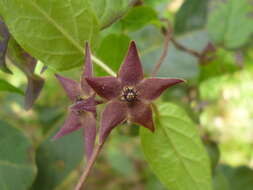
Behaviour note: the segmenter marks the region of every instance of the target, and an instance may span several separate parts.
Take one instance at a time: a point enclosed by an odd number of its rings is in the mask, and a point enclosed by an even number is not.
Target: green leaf
[[[146,128],[141,128],[141,140],[144,153],[151,168],[161,181],[169,190],[211,190],[211,179],[210,162],[206,152],[198,134],[196,126],[191,121],[185,113],[180,108],[175,105],[167,103],[163,103],[159,108],[159,118],[157,118],[155,133],[150,133]]]
[[[213,189],[216,190],[231,190],[229,184],[227,177],[225,176],[221,168],[220,167],[216,169],[215,172],[214,176],[213,177]]]
[[[204,140],[204,144],[209,156],[211,163],[212,172],[214,173],[215,170],[220,158],[220,153],[219,148],[217,143],[209,140],[205,141]]]
[[[120,22],[124,30],[134,31],[139,29],[150,23],[153,20],[157,19],[157,15],[155,10],[153,8],[146,6],[139,6],[131,9],[129,12]]]
[[[135,0],[116,0],[118,1],[112,0],[90,0],[94,11],[97,15],[97,18],[99,18],[100,24],[100,28],[103,29],[109,26],[113,23],[117,21],[119,19],[125,14],[126,14],[129,8],[131,8],[133,2],[135,2]]]
[[[130,39],[127,35],[121,34],[110,34],[104,38],[101,43],[99,49],[98,47],[97,55],[100,59],[107,63],[114,71],[118,71],[119,68],[127,51],[129,45]],[[96,70],[99,75],[107,75],[103,70],[97,67],[96,66]]]
[[[208,0],[189,0],[185,1],[179,10],[176,14],[175,19],[175,30],[176,34],[179,34],[196,29],[197,29],[201,28],[205,26],[207,20]]]
[[[56,133],[55,129],[52,134],[40,145],[37,151],[36,161],[38,168],[38,176],[33,186],[33,190],[47,190],[55,188],[63,182],[66,178],[80,163],[83,158],[84,154],[83,147],[84,147],[83,142],[82,131],[77,131],[66,136],[56,141],[52,141],[52,136]]]
[[[8,124],[0,120],[0,180],[0,190],[27,190],[31,186],[36,175],[36,167],[34,163],[34,151],[31,142],[24,135],[21,131],[17,129],[12,127]]]
[[[20,89],[14,86],[6,81],[2,79],[0,79],[0,91],[5,91],[19,94],[24,95],[23,91]]]
[[[64,70],[72,68],[82,64],[83,62],[83,50],[85,41],[95,41],[99,29],[96,17],[89,6],[88,0],[60,0],[42,0],[38,1],[30,0],[0,0],[0,10],[11,33],[21,46],[28,52],[36,58],[40,60],[45,64],[60,70]]]
[[[228,48],[237,48],[243,45],[249,41],[253,32],[253,26],[252,17],[249,16],[253,11],[253,7],[248,0],[229,0],[225,2],[220,1],[216,7],[214,7],[209,16],[208,29],[210,36],[214,42],[223,45]]]

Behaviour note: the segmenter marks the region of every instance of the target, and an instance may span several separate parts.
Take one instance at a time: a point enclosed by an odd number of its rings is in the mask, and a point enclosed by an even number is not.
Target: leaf
[[[22,70],[22,72],[26,75],[28,82],[27,87],[25,93],[25,108],[26,110],[30,109],[35,102],[39,95],[44,85],[44,79],[34,73],[35,68],[37,64],[37,60],[34,58],[29,54],[22,49],[13,38],[11,38],[9,44],[9,46],[8,55],[13,64],[15,65]]]
[[[212,172],[214,173],[217,165],[218,165],[218,164],[220,157],[220,153],[219,148],[217,143],[213,141],[207,140],[208,141],[204,141],[204,144],[209,156],[211,163]]]
[[[217,7],[214,7],[209,16],[208,21],[208,29],[210,36],[215,43],[220,44],[228,48],[237,48],[243,45],[249,41],[253,32],[252,16],[249,15],[253,12],[253,7],[248,0],[229,0],[225,2],[221,1],[220,0]]]
[[[83,158],[84,153],[83,150],[83,140],[82,133],[80,130],[72,133],[56,141],[52,141],[52,138],[55,134],[57,129],[52,131],[54,132],[47,138],[42,143],[39,147],[36,153],[36,161],[38,168],[38,175],[34,184],[33,187],[34,190],[47,190],[55,188],[63,182],[68,176],[80,163]]]
[[[231,190],[229,184],[227,177],[226,177],[220,167],[218,168],[216,168],[215,173],[213,179],[213,189],[216,190]]]
[[[0,121],[0,147],[1,145],[0,154],[0,189],[5,190],[27,190],[31,186],[36,175],[36,167],[34,163],[34,156],[35,156],[32,144],[24,135],[21,131],[17,129],[12,127],[8,124],[3,121]]]
[[[142,127],[140,132],[142,147],[147,160],[152,170],[166,187],[171,190],[211,190],[211,179],[210,162],[206,152],[202,144],[195,126],[184,112],[184,111],[175,105],[167,103],[163,103],[159,108],[159,121],[156,122],[156,130],[154,134]]]
[[[180,34],[186,32],[197,29],[199,29],[205,26],[207,20],[208,2],[210,1],[206,0],[187,0],[189,1],[185,1],[175,16],[175,32],[176,34]]]
[[[62,1],[54,0],[42,0],[38,1],[30,0],[0,0],[0,10],[11,33],[20,45],[29,53],[36,58],[40,60],[45,64],[56,69],[63,70],[72,68],[82,64],[84,55],[84,45],[85,41],[89,41],[94,42],[99,30],[96,17],[89,6],[88,0],[60,0]]]
[[[8,43],[10,35],[8,29],[4,23],[1,19],[1,16],[0,18],[0,69],[5,72],[11,74],[12,74],[11,70],[7,67],[5,60],[5,58],[8,46]]]
[[[100,23],[100,28],[102,29],[106,28],[119,19],[125,14],[126,14],[129,8],[131,8],[131,7],[135,1],[136,0],[116,0],[118,1],[112,0],[90,0],[94,11],[99,19]]]
[[[24,95],[23,91],[20,89],[14,86],[6,81],[2,79],[0,79],[0,91],[5,91],[19,94]]]
[[[130,39],[127,35],[121,34],[109,34],[103,39],[97,52],[97,56],[102,60],[108,64],[114,71],[118,71],[119,68],[127,51],[129,45]],[[96,71],[101,75],[108,75],[103,70],[97,67],[96,66]]]
[[[153,8],[146,6],[139,6],[131,9],[127,15],[120,21],[120,23],[125,30],[134,31],[139,29],[150,23],[153,20],[157,19],[157,15],[155,10]]]

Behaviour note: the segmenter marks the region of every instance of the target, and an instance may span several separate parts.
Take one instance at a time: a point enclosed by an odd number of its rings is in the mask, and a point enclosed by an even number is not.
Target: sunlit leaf
[[[155,134],[150,132],[144,128],[141,128],[141,140],[144,153],[151,168],[165,186],[171,190],[211,190],[211,179],[210,162],[206,152],[200,139],[195,125],[191,121],[185,113],[178,107],[172,104],[164,103],[159,108],[159,118],[157,118]]]
[[[14,86],[6,81],[2,79],[0,79],[0,91],[5,91],[9,92],[16,93],[23,95],[24,95],[23,91],[20,89]]]

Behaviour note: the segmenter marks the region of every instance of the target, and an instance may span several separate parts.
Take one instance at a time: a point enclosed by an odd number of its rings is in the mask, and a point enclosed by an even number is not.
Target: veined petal
[[[87,99],[78,101],[73,104],[70,108],[72,111],[79,113],[77,112],[83,111],[92,112],[96,117],[96,105],[98,104],[95,100],[93,95],[92,97],[91,97]]]
[[[111,130],[126,120],[127,114],[127,107],[126,103],[118,101],[119,100],[112,100],[114,101],[110,101],[106,106],[105,109],[102,114],[101,123],[100,133],[99,138],[99,142],[100,144],[104,143],[104,142],[109,134],[110,134]]]
[[[81,128],[80,118],[76,113],[72,112],[70,112],[62,127],[53,138],[53,140],[56,140],[72,132]]]
[[[85,149],[87,161],[89,160],[93,152],[94,147],[96,138],[96,119],[94,115],[90,113],[86,112],[86,113],[82,115],[81,122],[84,129],[84,137]]]
[[[86,79],[88,83],[98,95],[104,98],[109,100],[119,96],[120,95],[121,85],[121,84],[117,78],[108,76],[106,77],[96,77],[86,78]]]
[[[119,78],[124,85],[132,85],[136,84],[143,79],[144,75],[143,76],[143,71],[139,56],[137,50],[134,40],[130,44],[128,52],[123,63],[120,68],[119,73]]]
[[[128,107],[129,114],[129,118],[128,118],[131,122],[142,125],[142,126],[147,128],[153,132],[154,132],[155,128],[154,129],[154,124],[152,116],[152,110],[150,104],[146,104],[141,102],[142,101],[139,101],[129,106]]]
[[[163,91],[172,86],[185,81],[181,79],[169,78],[149,78],[145,79],[137,85],[138,96],[141,98],[148,100],[153,100],[159,97]]]
[[[60,82],[66,93],[71,100],[74,101],[81,95],[81,88],[79,83],[73,80],[56,74],[57,75],[55,75]]]
[[[87,95],[88,96],[92,94],[93,93],[94,93],[92,89],[88,84],[85,78],[88,77],[92,77],[93,73],[93,69],[92,65],[91,56],[90,50],[88,42],[86,42],[85,57],[85,63],[82,76],[81,77],[81,85],[84,95]]]

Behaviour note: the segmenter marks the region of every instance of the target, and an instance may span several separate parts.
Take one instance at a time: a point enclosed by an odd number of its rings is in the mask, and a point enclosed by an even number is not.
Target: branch
[[[103,146],[103,144],[98,144],[95,148],[91,157],[89,160],[87,165],[76,186],[75,189],[76,190],[80,190],[84,187],[86,180],[89,175],[96,160],[99,154],[100,153]]]
[[[163,62],[167,55],[169,46],[169,43],[172,38],[171,36],[172,32],[171,27],[170,29],[170,25],[169,25],[167,30],[166,33],[163,49],[162,53],[160,57],[154,67],[151,73],[151,76],[154,77],[156,75],[160,68]]]

